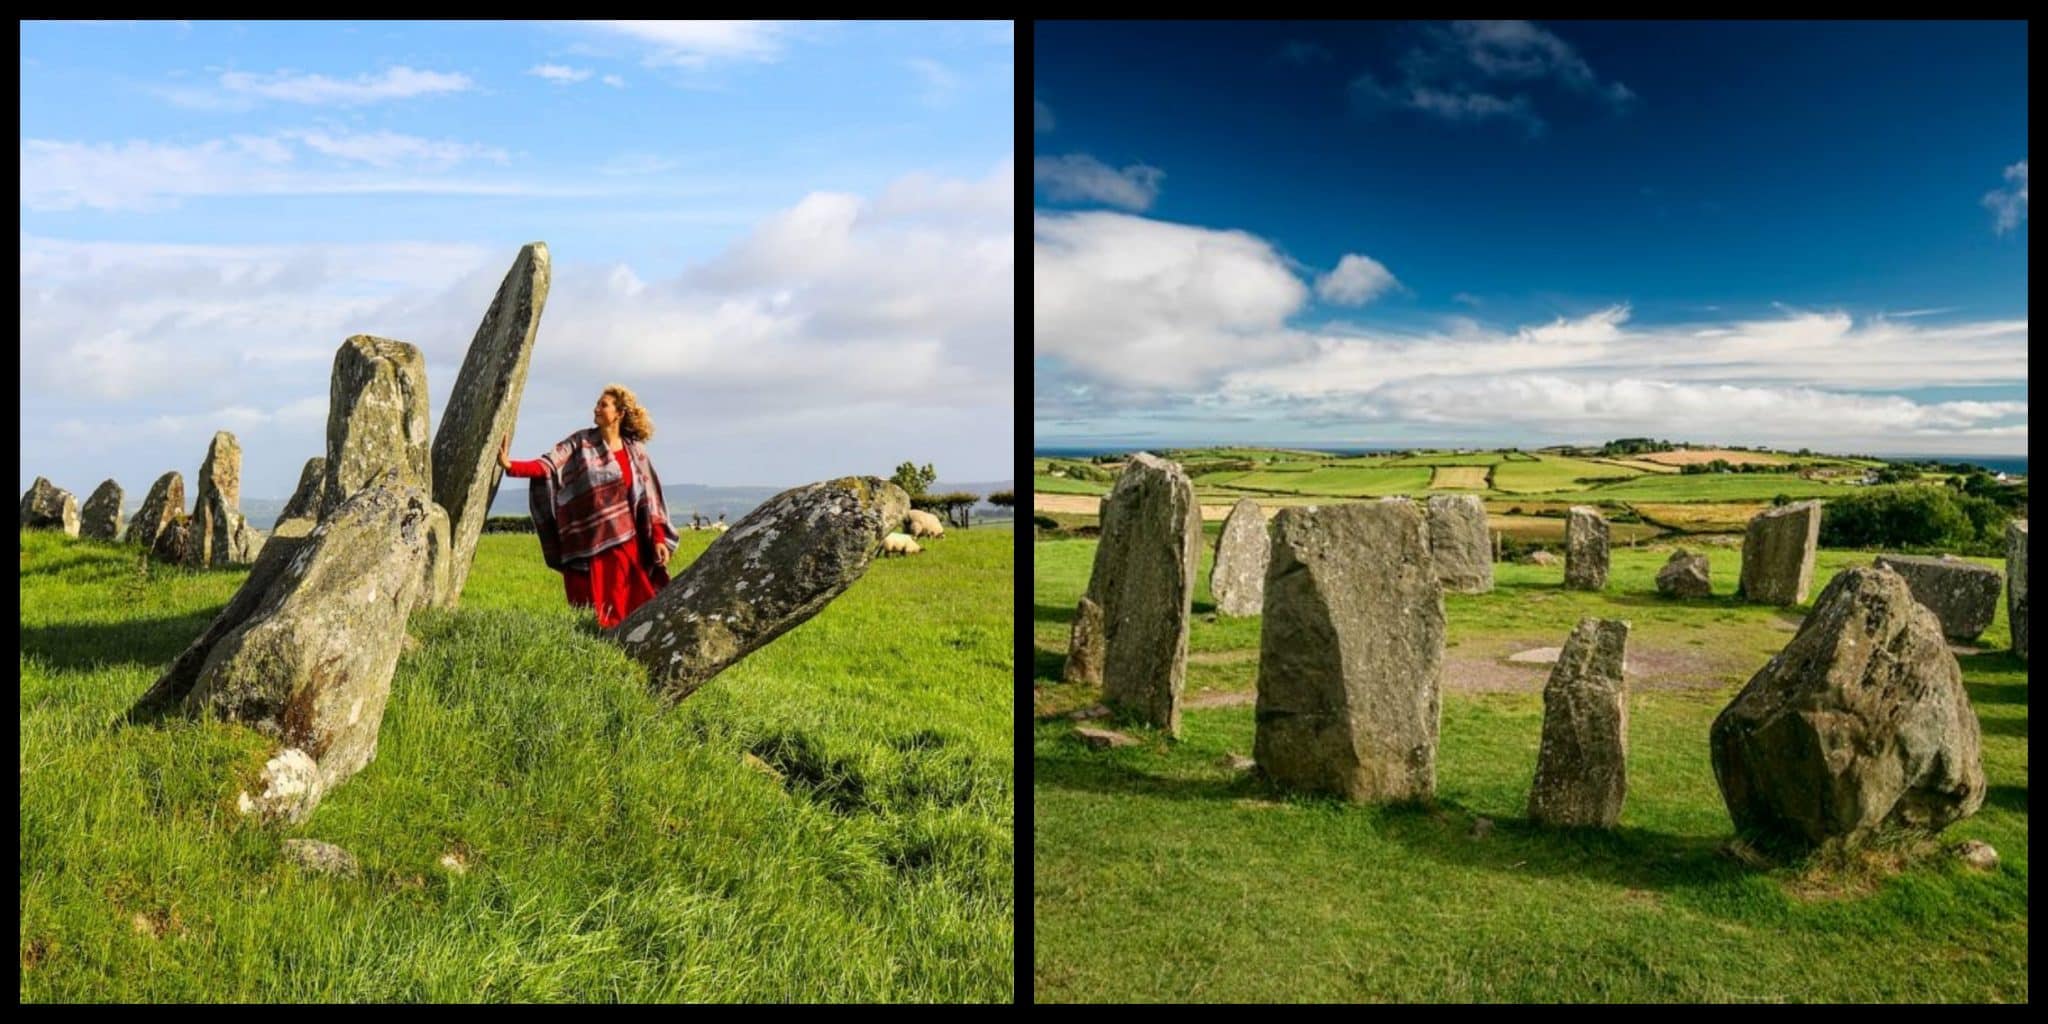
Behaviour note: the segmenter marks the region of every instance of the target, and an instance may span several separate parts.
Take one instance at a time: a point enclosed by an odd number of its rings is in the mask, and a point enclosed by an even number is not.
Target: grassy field
[[[1641,475],[1639,471],[1615,465],[1555,456],[1544,456],[1539,462],[1504,463],[1495,470],[1494,486],[1497,490],[1510,493],[1530,493],[1563,490],[1584,489],[1590,485],[1575,482],[1581,479],[1622,478]]]
[[[1266,471],[1242,474],[1228,480],[1228,486],[1241,490],[1269,490],[1321,496],[1368,497],[1419,493],[1428,489],[1433,470],[1426,466],[1399,468],[1313,468],[1303,472]]]
[[[1941,833],[1941,843],[1982,838],[2000,851],[2000,868],[1982,875],[1927,847],[1902,840],[1862,857],[1752,868],[1719,852],[1733,832],[1708,763],[1709,725],[1750,675],[1789,640],[1802,610],[1745,605],[1733,599],[1740,550],[1708,547],[1716,596],[1682,603],[1657,597],[1652,582],[1668,551],[1617,549],[1607,592],[1562,591],[1560,567],[1497,565],[1494,593],[1446,597],[1449,633],[1435,804],[1427,807],[1358,807],[1271,791],[1220,761],[1251,752],[1259,619],[1216,619],[1207,586],[1208,546],[1196,595],[1181,742],[1135,727],[1140,746],[1097,752],[1075,741],[1064,712],[1100,699],[1090,688],[1057,684],[1074,603],[1087,580],[1093,541],[1040,542],[1034,570],[1034,997],[1040,1001],[1977,1001],[2027,1001],[2027,687],[2025,666],[2010,656],[2003,606],[1976,654],[1959,657],[1981,725],[1990,796],[1980,812]],[[1505,654],[1557,644],[1586,613],[1630,619],[1629,784],[1620,828],[1610,833],[1538,831],[1523,817],[1541,729],[1543,667],[1513,666]],[[1843,567],[1870,563],[1870,553],[1822,551],[1813,593]],[[1478,818],[1494,822],[1490,835],[1474,838]]]
[[[569,608],[532,535],[484,535],[460,611],[416,614],[410,628],[421,644],[400,659],[374,763],[328,796],[306,824],[281,830],[253,826],[232,808],[268,752],[255,731],[212,722],[124,728],[114,721],[224,605],[246,571],[139,570],[132,550],[23,532],[20,719],[21,1001],[1008,1001],[1014,996],[1013,532],[953,530],[917,558],[882,560],[825,610],[667,711],[646,692],[645,674]],[[359,880],[313,875],[282,859],[280,840],[297,835],[339,844],[361,859]],[[712,537],[685,531],[676,565],[697,557]]]
[[[1486,490],[1488,485],[1489,466],[1446,466],[1435,469],[1430,485],[1430,489],[1451,489]]]

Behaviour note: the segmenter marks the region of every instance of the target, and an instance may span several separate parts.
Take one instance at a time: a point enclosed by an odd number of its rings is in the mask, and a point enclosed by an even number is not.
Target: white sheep
[[[884,538],[882,552],[885,557],[892,554],[906,556],[921,553],[923,549],[910,535],[899,533],[890,533]]]
[[[906,515],[907,525],[913,537],[944,537],[944,527],[939,517],[927,511],[912,509]]]

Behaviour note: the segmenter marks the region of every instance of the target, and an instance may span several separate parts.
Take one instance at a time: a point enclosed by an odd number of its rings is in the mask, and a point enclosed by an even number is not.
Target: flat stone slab
[[[1559,658],[1562,652],[1562,647],[1543,647],[1523,651],[1508,656],[1507,661],[1520,663],[1543,664],[1554,664]]]
[[[1083,742],[1097,749],[1138,745],[1141,741],[1128,735],[1111,730],[1083,726],[1074,728],[1074,735]]]

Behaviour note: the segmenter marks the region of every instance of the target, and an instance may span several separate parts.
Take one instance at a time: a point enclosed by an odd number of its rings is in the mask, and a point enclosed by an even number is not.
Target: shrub
[[[1828,501],[1821,521],[1820,544],[1831,547],[1936,549],[1962,554],[1997,555],[2003,552],[2003,533],[2009,514],[1991,499],[1931,485],[1910,484],[1870,488],[1854,495]]]

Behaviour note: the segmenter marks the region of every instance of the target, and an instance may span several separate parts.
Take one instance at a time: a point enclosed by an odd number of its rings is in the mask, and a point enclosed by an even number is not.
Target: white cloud
[[[2027,217],[2027,161],[2023,160],[2005,169],[2004,176],[2009,185],[2005,188],[1991,191],[1984,196],[1982,203],[1996,214],[1995,231],[2002,235],[2015,229]]]
[[[1318,279],[1316,286],[1316,294],[1325,301],[1337,304],[1355,306],[1365,304],[1399,283],[1383,264],[1363,254],[1345,254],[1336,269]]]
[[[350,80],[339,80],[322,75],[281,72],[269,75],[232,71],[222,73],[219,78],[221,88],[232,94],[278,101],[322,105],[355,105],[473,89],[475,83],[465,74],[418,70],[404,66],[395,66],[378,75],[361,74]]]
[[[551,64],[541,64],[529,69],[526,73],[559,84],[568,84],[590,78],[594,72],[584,69],[578,69],[563,65]]]
[[[905,62],[923,81],[925,88],[919,100],[927,106],[943,106],[958,91],[960,84],[959,76],[937,61],[924,58],[911,58]]]
[[[1037,157],[1034,161],[1035,181],[1052,200],[1062,202],[1093,201],[1140,211],[1147,209],[1156,199],[1164,173],[1160,169],[1140,164],[1115,169],[1086,154],[1070,154],[1057,157]]]
[[[1034,99],[1034,132],[1049,132],[1054,130],[1055,126],[1054,116],[1050,108],[1041,101]]]
[[[605,84],[617,88],[624,88],[627,82],[620,76],[616,74],[607,74],[602,76],[601,81]]]
[[[591,27],[645,44],[648,50],[642,62],[650,67],[671,66],[700,70],[718,62],[743,61],[771,62],[779,58],[787,26],[775,22],[753,21],[594,21],[586,23]]]
[[[319,131],[293,131],[284,134],[301,142],[314,151],[342,159],[384,168],[407,166],[436,170],[446,168],[469,159],[484,159],[502,164],[510,162],[508,154],[500,148],[448,140],[434,140],[387,131],[350,135],[334,135]]]

